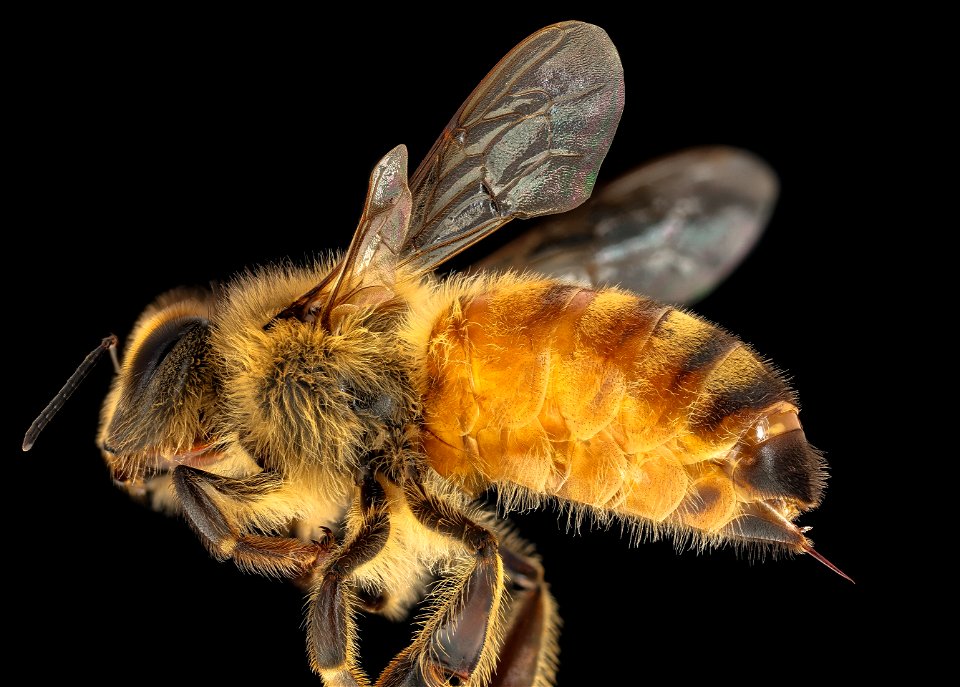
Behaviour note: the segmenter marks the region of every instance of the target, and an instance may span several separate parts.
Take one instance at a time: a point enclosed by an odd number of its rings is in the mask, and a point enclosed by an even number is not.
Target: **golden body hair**
[[[159,452],[149,439],[137,440],[149,448],[141,453],[114,439],[126,426],[125,402],[141,351],[171,298],[163,296],[134,329],[124,367],[105,406],[100,441],[106,447],[126,446],[121,466],[114,450],[104,453],[133,492],[147,487],[156,505],[178,507],[170,477],[147,477],[168,465],[156,455],[185,456],[172,462],[197,465],[211,475],[263,483],[240,498],[213,497],[232,534],[215,538],[198,529],[214,555],[261,573],[298,578],[321,552],[310,547],[330,530],[338,541],[351,542],[364,528],[365,517],[356,504],[358,477],[369,454],[383,456],[378,473],[390,526],[375,556],[351,571],[352,586],[360,597],[379,600],[369,609],[398,620],[421,598],[434,574],[444,580],[431,599],[436,612],[422,630],[423,643],[452,612],[476,551],[428,526],[412,512],[403,476],[412,472],[423,475],[423,487],[443,512],[460,513],[493,532],[502,544],[536,564],[531,549],[471,499],[495,485],[507,510],[553,499],[576,512],[603,520],[617,518],[655,536],[663,530],[694,536],[698,543],[767,541],[800,552],[806,541],[790,520],[819,499],[822,477],[818,455],[807,451],[798,460],[804,471],[789,502],[738,476],[738,467],[756,444],[799,430],[792,393],[779,375],[736,339],[687,313],[617,289],[595,290],[533,276],[510,274],[438,281],[400,274],[394,298],[383,307],[347,307],[333,314],[329,330],[291,319],[266,328],[261,324],[330,271],[330,263],[309,269],[271,268],[235,280],[215,303],[199,301],[193,311],[210,320],[201,369],[217,370],[209,379],[201,374],[179,410],[205,407],[205,414],[172,412],[179,431],[159,423],[136,436],[172,438]],[[555,663],[556,621],[545,585],[539,595],[541,624],[535,684],[549,686]],[[482,661],[471,672],[478,684],[486,684],[509,621],[503,597],[492,598]],[[337,666],[314,665],[332,684],[357,671],[355,629],[349,615],[345,622],[348,649]],[[284,536],[265,560],[245,551],[267,534]],[[500,564],[492,574],[499,595],[506,594]],[[205,437],[204,451],[177,437]],[[184,317],[184,305],[177,299],[173,317]]]
[[[390,150],[373,169],[359,226],[345,254],[310,267],[268,266],[208,291],[178,289],[158,298],[136,322],[102,412],[97,442],[118,485],[159,509],[181,514],[213,556],[255,573],[291,579],[307,591],[307,650],[311,667],[329,686],[368,687],[374,684],[361,665],[354,614],[361,609],[399,620],[424,601],[417,635],[375,679],[376,687],[552,687],[556,669],[559,620],[538,557],[479,496],[495,487],[503,511],[551,502],[581,517],[621,521],[639,538],[669,533],[700,547],[723,543],[818,556],[794,519],[821,499],[826,464],[803,436],[795,396],[780,375],[735,337],[686,312],[633,293],[509,271],[437,280],[431,270],[512,219],[567,212],[587,200],[623,109],[623,73],[615,48],[601,28],[566,21],[537,31],[504,57],[463,104],[412,177],[403,145]],[[628,195],[618,190],[616,206],[645,195],[645,185],[689,209],[692,194],[711,209],[734,197],[738,219],[754,207],[755,192],[739,189],[749,157],[710,150],[679,156]],[[549,264],[584,268],[584,255],[605,254],[587,267],[615,274],[630,265],[632,229],[603,235],[560,233],[581,249]],[[26,451],[99,355],[93,352],[26,433]],[[525,256],[557,238],[552,229],[526,243]],[[721,188],[700,186],[710,176],[722,177]],[[608,225],[622,214],[608,204]],[[116,339],[108,336],[97,351],[110,350]]]
[[[437,312],[413,326],[429,327],[429,333],[417,332],[413,338],[426,359],[416,366],[424,408],[424,451],[432,468],[472,494],[497,484],[506,507],[536,505],[543,495],[562,499],[575,510],[581,506],[601,520],[619,516],[654,534],[664,528],[695,536],[696,542],[717,542],[738,532],[738,524],[764,495],[735,477],[739,442],[758,424],[770,433],[769,418],[774,417],[774,432],[798,428],[795,397],[779,374],[737,339],[693,315],[617,289],[595,290],[542,278],[507,275],[483,280],[462,281],[445,291]],[[803,455],[806,507],[817,504],[824,475],[815,454]],[[803,538],[784,533],[784,540],[799,545]]]

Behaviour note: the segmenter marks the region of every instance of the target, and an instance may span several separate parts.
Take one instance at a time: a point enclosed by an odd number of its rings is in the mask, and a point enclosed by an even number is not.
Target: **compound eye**
[[[123,365],[104,406],[100,444],[112,454],[123,457],[169,455],[191,448],[203,430],[201,424],[206,404],[212,396],[212,374],[207,359],[215,303],[211,293],[177,290],[160,297],[143,312],[130,335]]]
[[[193,316],[179,316],[160,322],[147,336],[134,352],[129,372],[138,386],[145,384],[154,374],[158,368],[182,340],[191,340],[202,335],[209,325],[209,321],[205,317]]]
[[[150,379],[182,341],[205,337],[213,311],[213,299],[211,293],[190,289],[177,289],[161,296],[143,312],[136,324],[127,345],[123,372],[127,385],[136,386]]]

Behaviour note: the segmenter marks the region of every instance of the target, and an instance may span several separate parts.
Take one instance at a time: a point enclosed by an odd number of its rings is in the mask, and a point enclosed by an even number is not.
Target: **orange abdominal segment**
[[[706,322],[671,307],[615,289],[595,290],[548,280],[509,277],[477,293],[458,296],[431,331],[427,353],[424,447],[434,470],[475,492],[494,484],[506,484],[655,523],[687,526],[705,533],[730,535],[751,510],[750,503],[779,497],[776,493],[761,493],[750,485],[778,469],[767,467],[766,454],[758,450],[744,479],[735,479],[740,439],[751,431],[762,436],[767,415],[780,427],[799,430],[783,418],[795,417],[792,393],[780,377],[739,341]],[[802,535],[782,537],[801,545]]]

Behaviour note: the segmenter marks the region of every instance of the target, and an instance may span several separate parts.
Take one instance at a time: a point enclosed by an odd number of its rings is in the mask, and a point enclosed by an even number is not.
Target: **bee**
[[[669,197],[670,179],[699,180],[731,165],[740,170],[721,179],[769,178],[750,156],[723,149],[690,151],[613,186],[594,210],[572,212],[589,197],[624,108],[624,80],[616,49],[601,28],[568,21],[539,30],[505,56],[459,109],[420,166],[408,177],[406,147],[393,148],[374,166],[358,228],[345,254],[313,265],[262,267],[208,290],[176,289],[151,303],[134,326],[102,413],[97,442],[119,488],[157,508],[182,514],[213,557],[254,573],[293,580],[306,591],[306,644],[310,668],[330,685],[371,685],[362,665],[355,615],[360,610],[399,621],[420,603],[424,613],[414,638],[375,679],[377,685],[553,685],[557,670],[558,615],[539,558],[480,497],[495,488],[499,507],[508,513],[560,502],[573,518],[624,524],[636,539],[670,536],[701,549],[728,544],[821,557],[795,520],[822,499],[827,464],[803,435],[796,396],[781,375],[736,337],[666,301],[693,300],[748,248],[753,229],[690,292],[663,292],[657,278],[634,287],[658,298],[603,283],[622,281],[639,254],[637,228],[624,237],[612,219],[646,213],[648,204],[629,210],[630,186],[659,189],[658,199]],[[439,278],[434,270],[511,220],[569,212],[567,218],[495,254],[475,274]],[[32,426],[23,444],[27,450],[102,351],[115,351],[116,340],[107,337]],[[745,204],[755,209],[750,228],[761,224],[770,189]],[[696,211],[669,203],[668,219],[689,223]],[[665,271],[710,262],[695,248],[691,259],[671,261]]]

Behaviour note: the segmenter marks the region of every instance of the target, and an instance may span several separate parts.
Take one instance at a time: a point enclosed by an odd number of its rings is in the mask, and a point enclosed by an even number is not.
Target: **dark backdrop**
[[[564,619],[560,685],[646,682],[648,671],[661,666],[684,681],[717,675],[808,678],[897,661],[903,656],[888,643],[904,630],[889,619],[910,598],[882,558],[879,515],[897,521],[896,422],[884,420],[883,369],[863,358],[864,349],[883,348],[892,332],[863,310],[876,209],[887,201],[867,176],[878,166],[871,125],[876,84],[885,77],[887,48],[864,20],[643,14],[476,6],[426,18],[367,11],[361,22],[302,16],[35,17],[23,26],[23,59],[15,69],[12,212],[6,223],[8,288],[15,304],[8,340],[12,409],[8,419],[6,575],[9,595],[28,603],[14,615],[13,661],[42,676],[86,675],[115,679],[232,679],[243,685],[266,675],[283,684],[317,684],[305,666],[299,592],[212,561],[183,523],[140,508],[114,489],[93,444],[98,410],[110,377],[109,364],[98,367],[28,455],[18,450],[22,432],[92,346],[110,331],[124,337],[143,306],[168,287],[225,278],[245,266],[345,247],[361,209],[370,167],[386,150],[404,141],[415,165],[473,86],[506,51],[537,28],[576,17],[604,26],[621,52],[627,87],[625,115],[601,176],[608,179],[644,160],[688,146],[719,143],[745,147],[766,159],[782,179],[782,195],[765,237],[740,270],[696,311],[739,335],[788,373],[800,395],[808,438],[826,453],[833,470],[824,505],[805,518],[819,549],[858,581],[853,586],[808,557],[754,564],[729,552],[676,554],[668,541],[631,548],[615,532],[565,534],[554,512],[517,517],[522,534],[537,542]],[[362,624],[364,652],[375,665],[399,647],[408,630],[375,620]],[[893,486],[878,491],[878,473]]]

